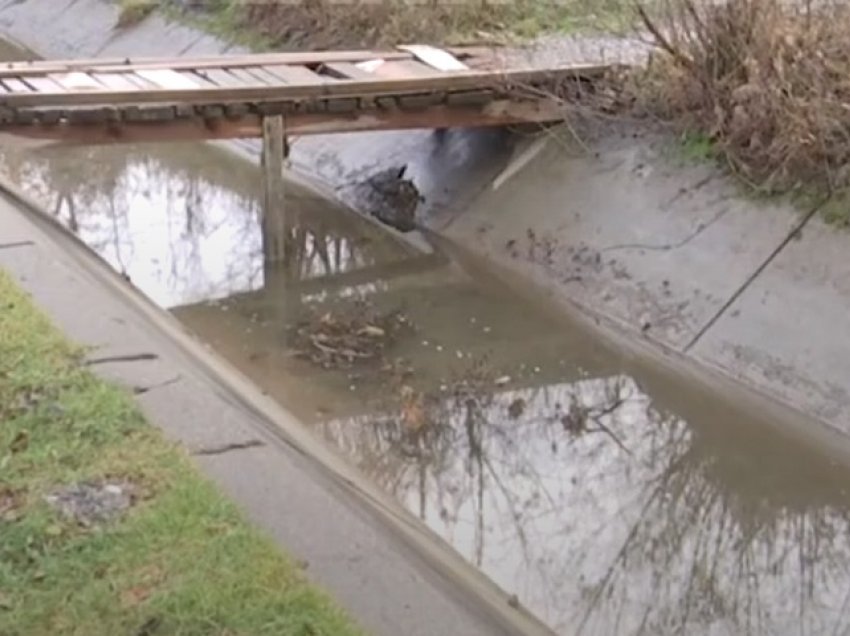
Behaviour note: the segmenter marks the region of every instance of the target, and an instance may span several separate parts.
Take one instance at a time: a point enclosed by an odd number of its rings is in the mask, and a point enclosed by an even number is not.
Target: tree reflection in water
[[[272,274],[277,281],[278,268],[264,269],[259,210],[260,173],[253,165],[203,144],[172,144],[165,146],[51,147],[27,152],[12,148],[0,153],[0,170],[54,213],[55,217],[158,303],[168,307],[217,298],[261,288]],[[284,281],[332,276],[405,256],[402,248],[377,239],[372,227],[300,188],[288,192],[286,255],[280,270]]]
[[[752,443],[758,454],[719,429],[697,428],[657,410],[630,377],[616,376],[534,388],[494,389],[492,382],[463,382],[441,395],[412,399],[408,393],[382,415],[325,422],[323,434],[350,455],[371,478],[397,497],[470,560],[562,634],[842,634],[850,624],[843,611],[850,590],[848,537],[850,509],[841,476],[812,461],[766,437]]]

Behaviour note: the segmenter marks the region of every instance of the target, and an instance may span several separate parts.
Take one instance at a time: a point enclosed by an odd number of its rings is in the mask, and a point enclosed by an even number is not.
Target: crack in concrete
[[[778,245],[730,297],[716,313],[700,330],[684,348],[683,352],[688,353],[706,334],[775,259],[791,241],[799,237],[803,229],[829,199],[826,199],[815,206],[794,226]]]
[[[150,353],[140,353],[138,354],[134,354],[110,356],[89,359],[84,362],[84,366],[91,366],[114,362],[130,362],[155,360],[159,358],[158,354]]]
[[[142,395],[150,392],[154,390],[163,388],[174,384],[181,380],[182,376],[179,374],[174,377],[159,383],[145,387],[141,386],[137,386],[133,387],[133,395]]]
[[[660,244],[653,245],[636,243],[615,245],[601,249],[600,252],[605,252],[629,249],[638,249],[654,251],[667,251],[680,248],[686,245],[719,221],[729,212],[731,208],[727,206],[719,211],[715,216],[708,221],[698,224],[696,228],[693,232],[676,243]]]
[[[263,441],[256,439],[251,439],[246,441],[229,443],[219,446],[200,449],[192,453],[194,456],[211,456],[225,454],[229,452],[265,446]]]
[[[24,240],[22,241],[18,241],[0,244],[0,249],[9,249],[29,246],[33,246],[36,244],[30,240]]]

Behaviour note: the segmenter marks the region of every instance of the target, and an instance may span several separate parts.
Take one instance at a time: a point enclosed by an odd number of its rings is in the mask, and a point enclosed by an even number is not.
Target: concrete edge
[[[100,285],[114,295],[146,324],[162,335],[179,365],[191,369],[254,417],[246,425],[253,427],[274,445],[289,447],[306,460],[313,476],[336,497],[355,502],[426,566],[447,583],[453,596],[465,599],[464,605],[478,614],[505,626],[517,634],[552,635],[551,630],[529,612],[513,603],[511,597],[454,551],[446,542],[434,534],[389,495],[380,490],[315,437],[281,406],[265,395],[234,367],[204,346],[176,319],[129,285],[103,260],[53,218],[31,197],[4,179],[0,179],[0,195],[15,204],[46,238]]]

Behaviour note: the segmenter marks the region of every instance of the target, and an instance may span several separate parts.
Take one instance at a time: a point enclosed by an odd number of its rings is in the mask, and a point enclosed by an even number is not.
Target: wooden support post
[[[283,170],[285,151],[285,124],[283,115],[275,115],[263,117],[263,151],[262,155],[263,177],[263,195],[262,228],[264,259],[267,264],[283,262],[286,248],[286,236],[285,193],[283,177]]]

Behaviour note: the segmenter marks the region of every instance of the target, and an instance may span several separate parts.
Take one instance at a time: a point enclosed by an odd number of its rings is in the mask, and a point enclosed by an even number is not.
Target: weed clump
[[[645,27],[650,32],[660,52],[642,76],[642,92],[654,111],[683,122],[709,138],[731,167],[759,190],[775,193],[813,186],[833,193],[850,185],[850,37],[850,6],[836,3],[788,2],[781,0],[729,0],[720,3],[695,0],[667,0],[663,6],[639,11]]]

